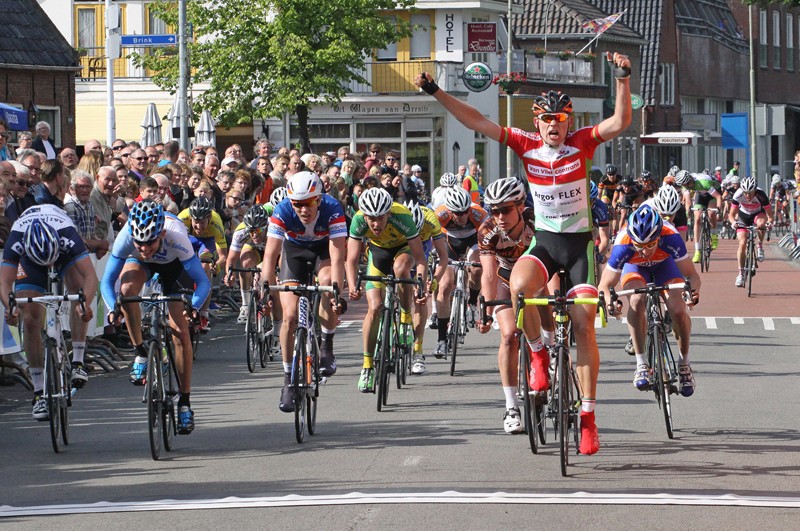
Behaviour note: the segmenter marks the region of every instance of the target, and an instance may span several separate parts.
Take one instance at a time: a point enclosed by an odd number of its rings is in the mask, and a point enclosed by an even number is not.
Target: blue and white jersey
[[[6,242],[3,253],[3,265],[16,267],[22,258],[26,256],[26,251],[23,239],[25,231],[34,219],[38,219],[54,229],[58,233],[60,241],[60,263],[69,264],[87,254],[85,245],[73,222],[63,209],[50,204],[30,206],[13,224]]]
[[[595,227],[605,227],[609,225],[608,205],[602,201],[598,199],[593,201],[591,207],[592,213],[593,223]]]
[[[188,232],[183,222],[171,213],[166,213],[164,226],[166,233],[159,249],[152,258],[144,260],[134,244],[129,226],[130,220],[124,224],[116,238],[110,256],[124,260],[131,257],[145,263],[152,263],[167,264],[177,259],[183,262],[189,260],[194,254],[193,248],[189,238]]]
[[[340,203],[329,195],[323,193],[316,218],[308,225],[302,222],[292,206],[288,197],[276,206],[271,216],[267,236],[271,238],[288,241],[301,246],[309,247],[327,239],[342,238],[347,237],[347,227],[344,212]]]

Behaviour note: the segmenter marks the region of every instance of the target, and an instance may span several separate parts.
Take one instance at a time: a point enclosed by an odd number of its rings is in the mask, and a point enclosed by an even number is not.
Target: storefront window
[[[356,124],[356,137],[361,140],[377,139],[384,138],[401,137],[402,133],[401,123],[397,122],[391,123],[360,123]]]

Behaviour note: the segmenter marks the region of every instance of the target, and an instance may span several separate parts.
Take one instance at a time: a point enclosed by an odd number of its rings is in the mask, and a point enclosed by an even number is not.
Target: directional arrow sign
[[[121,35],[121,45],[125,47],[147,47],[170,46],[175,46],[178,42],[177,36],[174,34],[153,34],[149,35]]]

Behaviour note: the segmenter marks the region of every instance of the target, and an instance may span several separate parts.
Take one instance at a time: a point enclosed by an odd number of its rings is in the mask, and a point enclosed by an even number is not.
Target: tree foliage
[[[193,35],[188,44],[192,84],[208,83],[210,88],[196,98],[192,108],[209,110],[223,126],[231,126],[261,118],[280,117],[286,112],[295,113],[300,121],[302,145],[307,148],[308,139],[306,121],[309,105],[340,102],[347,92],[348,82],[368,83],[360,73],[373,52],[412,34],[410,24],[399,17],[387,17],[387,11],[411,8],[416,0],[219,0],[197,1],[189,0],[187,4],[187,20],[193,26]],[[162,89],[174,93],[178,88],[179,69],[178,56],[166,49],[155,49],[150,55],[134,55],[135,62],[151,71],[153,82]],[[178,8],[174,1],[161,1],[152,7],[157,16],[174,28],[178,25]]]

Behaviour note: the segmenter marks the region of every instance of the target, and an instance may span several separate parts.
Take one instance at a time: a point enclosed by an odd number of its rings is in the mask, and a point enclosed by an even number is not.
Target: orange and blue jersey
[[[687,252],[683,238],[672,224],[664,222],[659,242],[653,255],[647,258],[642,257],[636,250],[631,239],[626,231],[620,231],[615,240],[607,265],[610,270],[622,273],[622,285],[633,279],[639,279],[647,283],[652,281],[662,285],[683,278],[675,263],[688,258]]]

